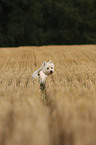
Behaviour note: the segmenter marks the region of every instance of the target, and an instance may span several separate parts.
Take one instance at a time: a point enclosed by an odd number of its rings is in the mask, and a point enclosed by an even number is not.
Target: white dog
[[[41,71],[47,76],[53,73],[54,71],[54,65],[52,61],[50,60],[48,63],[44,61],[40,68],[33,73],[32,78],[35,79],[39,78],[40,72]]]
[[[34,72],[32,76],[34,82],[34,79],[39,79],[40,85],[42,84],[45,84],[46,77],[49,75],[54,73],[54,65],[52,61],[51,60],[47,63],[45,60],[39,69]],[[46,85],[44,85],[44,86],[45,86]]]

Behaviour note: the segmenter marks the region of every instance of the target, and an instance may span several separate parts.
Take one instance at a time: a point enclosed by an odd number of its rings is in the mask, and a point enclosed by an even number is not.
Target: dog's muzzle
[[[54,73],[52,72],[54,71],[50,71],[50,74]]]

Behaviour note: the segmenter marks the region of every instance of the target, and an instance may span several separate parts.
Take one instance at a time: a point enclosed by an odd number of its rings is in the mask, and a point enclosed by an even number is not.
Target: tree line
[[[0,0],[0,47],[9,47],[13,46],[38,45],[36,46],[43,45],[62,45],[66,44],[70,45],[71,44],[95,44],[96,42],[96,0],[65,0],[12,0]]]

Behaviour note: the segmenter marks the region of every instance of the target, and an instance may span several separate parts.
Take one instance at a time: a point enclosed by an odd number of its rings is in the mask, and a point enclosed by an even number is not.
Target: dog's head
[[[52,61],[50,60],[48,63],[44,61],[43,63],[43,67],[42,71],[47,75],[53,74],[54,72],[54,65]]]

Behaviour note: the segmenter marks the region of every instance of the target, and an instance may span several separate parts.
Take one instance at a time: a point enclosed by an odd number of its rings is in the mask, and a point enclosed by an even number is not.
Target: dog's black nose
[[[54,71],[50,71],[51,75],[53,72]]]

